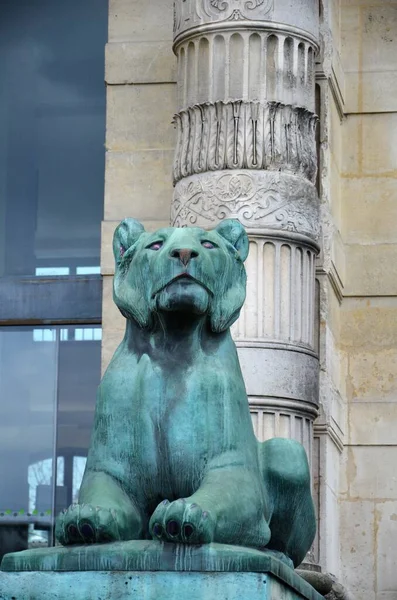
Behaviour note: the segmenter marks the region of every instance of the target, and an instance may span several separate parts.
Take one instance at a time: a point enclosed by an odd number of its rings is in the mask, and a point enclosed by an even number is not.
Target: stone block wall
[[[117,223],[127,216],[134,217],[142,221],[148,230],[169,225],[172,191],[172,167],[175,143],[175,134],[172,120],[176,107],[176,60],[172,51],[173,17],[173,0],[109,0],[109,39],[106,49],[105,77],[107,88],[107,119],[104,220],[102,230],[101,270],[104,277],[103,288],[103,341],[102,364],[104,370],[123,335],[125,322],[112,302],[112,277],[114,270],[112,250],[112,236]]]
[[[341,231],[344,243],[346,269],[344,294],[340,316],[340,349],[343,354],[343,373],[347,403],[347,436],[344,449],[340,495],[341,527],[341,575],[359,600],[394,600],[397,596],[397,574],[395,557],[397,544],[397,216],[397,1],[344,0],[341,4],[341,49],[345,83],[345,118],[341,127],[342,143],[342,165],[340,181],[341,215]]]

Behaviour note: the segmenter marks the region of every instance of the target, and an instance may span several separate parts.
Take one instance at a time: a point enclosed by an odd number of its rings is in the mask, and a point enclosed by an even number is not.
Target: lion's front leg
[[[263,485],[258,470],[246,467],[242,461],[230,460],[225,456],[212,461],[199,488],[192,496],[172,502],[165,500],[156,508],[150,521],[149,529],[152,537],[167,541],[194,544],[214,542],[259,547],[265,547],[270,538],[270,531],[265,518],[266,510]]]
[[[90,472],[85,475],[79,496],[79,503],[72,505],[57,518],[56,527],[56,536],[59,542],[63,545],[87,543],[101,543],[120,540],[137,539],[142,538],[142,519],[136,506],[114,478],[103,472]]]

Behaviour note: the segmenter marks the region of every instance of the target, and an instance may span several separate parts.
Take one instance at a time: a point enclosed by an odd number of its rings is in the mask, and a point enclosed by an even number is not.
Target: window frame
[[[20,277],[0,277],[0,325],[26,325],[39,324],[53,325],[66,324],[102,324],[102,275],[97,275],[80,276],[36,277],[32,276]]]

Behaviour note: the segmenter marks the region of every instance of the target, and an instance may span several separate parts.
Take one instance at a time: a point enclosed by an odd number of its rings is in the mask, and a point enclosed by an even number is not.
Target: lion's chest
[[[191,485],[195,486],[202,476],[206,466],[212,458],[235,446],[238,424],[241,420],[238,411],[238,405],[229,379],[222,370],[212,366],[200,365],[200,369],[175,371],[171,379],[161,368],[152,365],[145,373],[145,383],[141,388],[144,393],[141,406],[145,413],[145,421],[151,427],[154,444],[156,448],[156,463],[157,471],[173,489],[180,486],[188,491]],[[144,436],[148,444],[151,436]]]

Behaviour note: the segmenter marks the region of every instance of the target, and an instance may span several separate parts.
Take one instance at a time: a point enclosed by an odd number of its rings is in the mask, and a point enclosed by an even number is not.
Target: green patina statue
[[[163,541],[186,544],[221,543],[280,551],[297,566],[311,546],[315,533],[315,520],[307,459],[303,447],[292,440],[274,439],[258,444],[253,431],[245,389],[236,350],[228,329],[238,316],[245,297],[246,276],[243,261],[247,258],[249,246],[246,232],[237,220],[225,220],[213,230],[167,228],[148,234],[137,220],[126,219],[117,228],[114,237],[116,268],[114,283],[114,300],[127,321],[125,337],[116,352],[99,387],[94,430],[78,503],[60,515],[57,521],[56,536],[63,545],[153,538]]]

